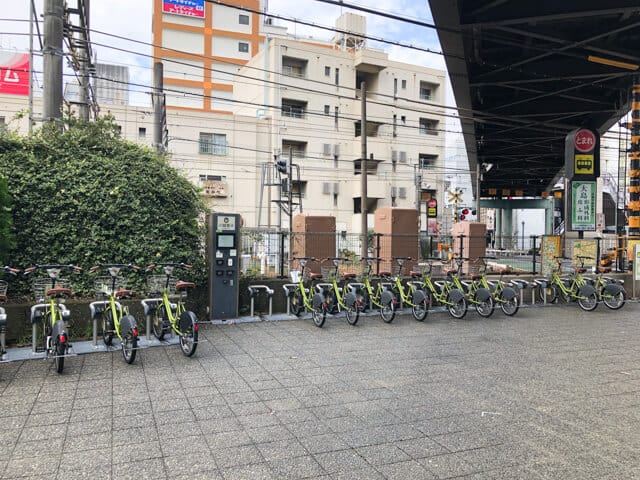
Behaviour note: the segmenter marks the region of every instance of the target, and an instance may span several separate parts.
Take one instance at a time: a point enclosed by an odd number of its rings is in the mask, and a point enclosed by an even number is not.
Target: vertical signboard
[[[557,266],[557,263],[554,257],[560,256],[561,237],[557,235],[545,235],[542,238],[540,253],[541,251],[541,271],[542,275],[551,275]]]
[[[28,96],[29,92],[29,55],[16,53],[12,52],[0,51],[0,94],[6,94]]]
[[[205,10],[204,6],[205,0],[163,0],[163,13],[168,13],[201,18],[205,18]]]
[[[571,230],[576,231],[595,231],[596,223],[596,181],[571,181]]]

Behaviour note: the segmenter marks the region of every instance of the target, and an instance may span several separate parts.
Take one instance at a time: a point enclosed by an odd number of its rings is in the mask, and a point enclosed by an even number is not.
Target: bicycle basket
[[[0,280],[0,295],[6,295],[8,287],[8,283],[4,280]]]
[[[301,271],[297,270],[294,270],[290,271],[290,277],[293,283],[298,283],[300,279]]]
[[[46,299],[46,291],[54,286],[66,288],[71,289],[71,284],[70,280],[58,278],[52,284],[52,279],[47,277],[43,277],[41,278],[35,278],[33,281],[33,291],[36,301],[41,302]]]
[[[335,266],[331,265],[333,266],[321,266],[321,273],[324,281],[325,280],[334,280],[332,279],[336,277],[336,270]]]
[[[100,276],[95,278],[94,282],[94,286],[95,292],[98,297],[108,296],[112,293],[114,293],[120,289],[123,289],[127,287],[127,282],[125,278],[120,276],[116,276],[115,285],[113,282],[113,277],[109,276]]]
[[[154,293],[158,294],[163,292],[167,287],[167,294],[174,294],[176,291],[176,285],[177,281],[174,277],[170,277],[167,285],[167,275],[151,275],[147,277],[147,281],[148,293]]]

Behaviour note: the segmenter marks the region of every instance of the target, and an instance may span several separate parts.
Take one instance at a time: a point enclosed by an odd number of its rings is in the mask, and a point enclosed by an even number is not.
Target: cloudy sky
[[[91,0],[91,13],[92,40],[99,62],[126,65],[130,67],[130,81],[135,84],[150,85],[151,76],[152,8],[152,0]],[[436,32],[432,29],[421,27],[375,15],[354,11],[367,17],[367,29],[370,36],[440,52]],[[268,0],[268,11],[272,14],[313,23],[326,27],[333,27],[336,19],[341,13],[352,10],[312,0]],[[9,1],[5,0],[0,18],[0,48],[28,51],[28,30],[29,0]],[[442,56],[394,45],[371,42],[369,46],[387,51],[393,60],[444,69],[444,62]],[[378,0],[375,7],[378,11],[432,23],[427,1],[403,0]],[[312,36],[318,39],[329,40],[332,35],[330,31],[277,20],[277,23],[288,25],[289,31],[300,36]],[[132,93],[131,103],[144,105],[149,103],[147,93]],[[39,17],[43,11],[43,0],[34,0]],[[366,6],[362,0],[348,3]],[[76,5],[76,0],[67,0],[72,7]],[[143,86],[132,90],[147,91]],[[35,60],[36,70],[42,62]],[[125,37],[120,39],[110,35]],[[36,82],[41,77],[36,74]],[[36,40],[36,48],[40,47]]]

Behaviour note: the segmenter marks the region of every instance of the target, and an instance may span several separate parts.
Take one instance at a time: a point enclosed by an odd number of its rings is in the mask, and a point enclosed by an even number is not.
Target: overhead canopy
[[[430,5],[441,43],[459,111],[472,177],[475,178],[477,162],[493,164],[493,168],[485,174],[481,186],[481,196],[487,196],[488,188],[522,190],[526,196],[537,196],[547,190],[564,165],[564,140],[567,133],[580,127],[592,128],[603,134],[629,110],[633,79],[640,71],[640,4],[639,0],[534,0],[430,0]]]

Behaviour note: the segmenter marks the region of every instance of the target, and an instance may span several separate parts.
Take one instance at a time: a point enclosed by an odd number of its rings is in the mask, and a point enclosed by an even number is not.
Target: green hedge
[[[7,180],[8,192],[12,199],[13,233],[14,242],[5,258],[6,262],[19,268],[46,263],[73,263],[87,268],[101,262],[133,263],[142,266],[155,262],[170,261],[191,263],[196,267],[189,278],[196,281],[204,279],[203,234],[201,223],[205,209],[195,186],[169,165],[168,160],[150,149],[121,139],[116,125],[108,118],[88,124],[74,123],[63,132],[46,126],[28,138],[5,132],[0,135],[0,172]],[[75,291],[89,293],[92,280],[88,273],[76,277]],[[22,285],[24,292],[29,287]]]

